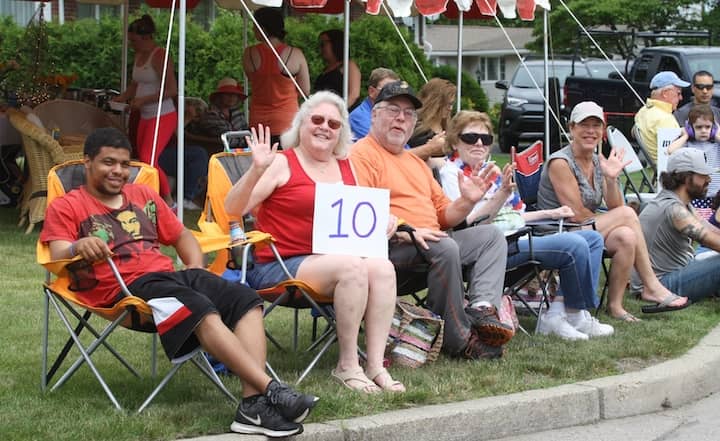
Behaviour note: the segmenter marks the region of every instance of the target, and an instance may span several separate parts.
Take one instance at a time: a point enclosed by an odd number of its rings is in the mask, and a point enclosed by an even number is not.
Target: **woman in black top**
[[[344,47],[343,34],[342,30],[332,29],[321,32],[319,36],[321,56],[325,62],[325,68],[321,74],[316,78],[313,87],[314,91],[328,90],[342,96],[343,70],[343,53]],[[357,64],[350,59],[348,69],[349,74],[348,81],[348,86],[347,107],[351,108],[359,97],[361,75]]]

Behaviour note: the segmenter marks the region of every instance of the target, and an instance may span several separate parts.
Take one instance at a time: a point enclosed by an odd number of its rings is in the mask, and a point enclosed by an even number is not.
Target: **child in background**
[[[709,166],[716,169],[720,168],[720,134],[711,107],[705,104],[697,104],[691,109],[686,122],[682,130],[681,136],[668,146],[668,155],[683,147],[690,147],[698,149],[704,152]],[[720,191],[720,173],[716,172],[712,174],[706,197],[702,199],[694,199],[692,203],[699,215],[708,221],[713,214],[712,203],[714,195]]]

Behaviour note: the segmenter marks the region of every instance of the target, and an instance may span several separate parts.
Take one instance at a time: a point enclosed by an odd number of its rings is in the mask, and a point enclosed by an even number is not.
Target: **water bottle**
[[[241,221],[232,220],[229,222],[230,240],[231,245],[244,241],[246,237],[240,222]],[[236,246],[230,248],[231,259],[232,259],[237,269],[241,269],[243,261],[243,252],[244,246]]]

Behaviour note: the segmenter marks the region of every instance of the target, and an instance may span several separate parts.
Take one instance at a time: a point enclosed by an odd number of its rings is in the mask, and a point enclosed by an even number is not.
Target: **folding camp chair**
[[[537,195],[543,164],[543,141],[537,141],[521,152],[516,153],[512,159],[516,163],[515,176],[515,181],[517,188],[519,194],[529,211],[534,211],[537,207]]]
[[[70,350],[74,347],[81,353],[77,359],[52,386],[52,392],[63,385],[83,364],[87,364],[110,400],[117,409],[122,409],[114,394],[91,358],[96,349],[103,346],[126,368],[136,377],[140,376],[136,369],[108,343],[108,337],[120,326],[143,332],[156,333],[151,309],[147,303],[129,292],[111,257],[105,262],[97,265],[108,264],[117,278],[119,291],[123,292],[123,297],[111,306],[100,306],[89,303],[87,297],[79,294],[93,288],[92,265],[78,258],[56,261],[50,259],[49,246],[38,241],[37,248],[37,261],[47,269],[46,280],[44,284],[44,319],[41,386],[44,391],[62,365]],[[48,179],[48,203],[85,182],[85,170],[83,161],[77,160],[59,165],[51,169]],[[229,398],[237,404],[236,398],[225,388],[199,348],[188,358],[175,364],[140,406],[137,412],[142,412],[165,386],[184,363],[190,361]],[[50,304],[69,334],[69,338],[48,370],[50,314]],[[157,170],[143,163],[131,162],[129,182],[145,184],[157,190],[159,186]],[[101,331],[97,329],[89,322],[93,314],[109,322]],[[94,336],[94,340],[86,347],[81,340],[81,332],[86,329]],[[154,377],[156,362],[156,339],[154,334],[152,345],[152,372]]]
[[[624,158],[631,161],[623,170],[625,178],[623,189],[625,197],[627,202],[636,201],[639,207],[641,207],[656,195],[654,186],[632,145],[620,130],[612,126],[607,126],[607,138],[611,147],[617,151],[624,151]],[[636,186],[631,176],[632,173],[639,173],[640,177],[640,184]],[[628,194],[628,190],[632,190],[632,194]],[[646,188],[647,192],[643,193]]]
[[[631,131],[631,135],[637,143],[640,155],[642,156],[641,161],[653,171],[650,182],[657,182],[658,177],[657,168],[657,164],[650,154],[646,145],[640,133],[639,129],[637,125],[633,125]]]
[[[247,241],[232,245],[243,247],[242,254],[241,283],[245,283],[248,259],[256,248],[270,246],[275,258],[281,265],[288,279],[273,287],[258,290],[258,294],[271,305],[265,307],[264,316],[267,317],[278,306],[294,308],[293,350],[297,350],[299,322],[298,310],[312,308],[318,318],[322,318],[327,326],[318,338],[314,338],[306,352],[316,351],[315,356],[306,368],[301,373],[297,381],[297,385],[306,377],[322,356],[337,339],[332,297],[319,294],[304,282],[293,278],[286,267],[274,244],[274,240],[271,235],[258,231],[246,231]],[[224,209],[224,200],[232,185],[239,180],[250,167],[252,161],[251,152],[227,152],[214,154],[210,160],[208,170],[208,189],[204,209],[198,222],[199,229],[206,234],[222,237],[226,244],[229,244],[229,224],[231,220],[244,221],[230,218]],[[221,275],[231,261],[228,250],[220,250],[210,268]],[[266,328],[266,334],[269,340],[282,351],[286,350]]]
[[[543,144],[540,140],[521,152],[516,153],[512,160],[516,163],[515,178],[518,191],[526,205],[528,211],[537,210],[537,195],[544,162],[543,157]],[[528,222],[527,226],[531,228],[533,232],[528,236],[559,233],[569,229],[578,228],[592,223],[577,224],[560,219],[558,220],[545,220]],[[544,279],[538,271],[537,279],[540,283],[541,297],[537,307],[533,307],[520,295],[513,296],[527,309],[539,317],[542,311],[543,305],[549,306],[550,298],[548,287],[551,275]],[[532,280],[531,274],[527,274],[528,280]],[[532,250],[532,241],[529,246]]]

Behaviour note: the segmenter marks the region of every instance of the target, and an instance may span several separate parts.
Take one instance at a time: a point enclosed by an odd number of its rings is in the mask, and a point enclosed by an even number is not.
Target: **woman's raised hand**
[[[516,184],[514,180],[515,162],[508,162],[504,167],[502,173],[502,179],[501,190],[511,194],[516,188]]]
[[[613,148],[606,159],[601,152],[599,156],[601,170],[606,178],[612,179],[616,179],[625,167],[632,162],[631,160],[623,161],[625,150],[617,150]]]
[[[259,124],[257,131],[255,127],[251,128],[252,137],[246,137],[246,141],[252,153],[253,161],[253,165],[262,171],[266,170],[272,163],[276,155],[278,147],[278,142],[270,145],[271,139],[270,128]]]

